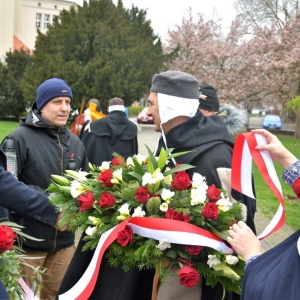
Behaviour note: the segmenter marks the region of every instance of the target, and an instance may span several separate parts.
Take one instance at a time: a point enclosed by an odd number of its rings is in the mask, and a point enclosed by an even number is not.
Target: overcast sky
[[[216,9],[218,16],[223,19],[223,26],[226,32],[226,27],[228,28],[235,15],[235,12],[233,8],[233,0],[163,0],[122,0],[123,3],[126,8],[131,8],[132,4],[141,9],[147,9],[147,19],[151,19],[151,24],[155,34],[158,34],[163,40],[166,35],[168,28],[172,28],[173,24],[181,24],[181,20],[187,9],[191,7],[195,16],[200,12],[205,14],[208,17],[212,16],[213,10]],[[84,0],[72,0],[81,6]],[[116,5],[119,0],[113,0]]]

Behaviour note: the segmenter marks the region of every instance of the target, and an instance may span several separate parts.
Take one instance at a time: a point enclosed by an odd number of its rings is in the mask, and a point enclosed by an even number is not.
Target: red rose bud
[[[176,212],[173,208],[169,208],[165,213],[166,218],[180,221],[189,222],[190,218],[191,217],[187,214],[183,214],[183,212]]]
[[[185,265],[189,267],[193,266],[192,265],[191,262],[187,260],[182,258],[178,258],[177,261],[184,264]]]
[[[88,210],[92,208],[95,200],[92,192],[91,191],[87,191],[85,194],[81,194],[78,199],[78,203],[80,206],[80,212],[82,212]]]
[[[101,195],[101,196],[98,203],[100,204],[98,205],[108,208],[114,206],[116,202],[116,200],[114,196],[114,195],[111,194],[107,192],[103,192]]]
[[[191,183],[190,179],[188,175],[185,171],[181,171],[176,173],[175,172],[175,177],[174,179],[171,183],[171,187],[176,190],[184,190],[188,189]]]
[[[200,254],[200,253],[204,248],[203,246],[199,246],[187,245],[185,248],[187,253],[191,255],[195,255],[195,256]]]
[[[121,159],[117,157],[114,157],[112,161],[111,160],[111,164],[117,166],[115,165],[120,165],[121,163]]]
[[[195,269],[188,266],[185,266],[178,271],[179,278],[180,276],[179,282],[180,284],[185,286],[188,287],[192,287],[197,283],[198,283],[200,279],[200,275],[199,274]]]
[[[125,230],[120,231],[118,234],[117,238],[117,242],[123,247],[127,246],[128,244],[132,242],[133,238],[133,232],[131,226],[127,225],[126,225],[124,229]]]
[[[140,188],[136,191],[135,196],[138,202],[142,204],[146,204],[148,200],[149,200],[151,196],[150,195],[147,187],[142,187]]]
[[[202,212],[203,217],[208,218],[206,219],[214,220],[218,218],[218,206],[213,202],[208,202],[203,208],[201,214]]]
[[[17,237],[13,230],[8,226],[4,225],[0,225],[0,254],[1,254],[6,251],[12,249],[14,243],[14,239]]]
[[[207,196],[210,202],[216,202],[220,199],[222,198],[220,196],[221,192],[214,184],[210,186],[209,186],[207,190]]]
[[[114,185],[115,184],[111,183],[111,179],[113,179],[113,176],[112,171],[113,170],[109,169],[105,171],[100,174],[98,180],[104,187],[110,187]]]

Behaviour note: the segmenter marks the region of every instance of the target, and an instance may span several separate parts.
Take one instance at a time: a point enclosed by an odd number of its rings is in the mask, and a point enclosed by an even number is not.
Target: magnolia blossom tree
[[[272,21],[271,18],[267,24],[261,23],[257,25],[248,21],[248,25],[239,17],[233,21],[228,33],[224,34],[221,27],[221,21],[216,16],[210,19],[199,13],[198,18],[193,17],[191,10],[182,18],[182,23],[168,32],[168,37],[164,45],[164,52],[173,54],[172,59],[166,63],[166,68],[184,71],[192,74],[197,77],[200,83],[208,83],[212,85],[222,93],[222,98],[234,101],[256,102],[268,98],[285,106],[289,100],[300,93],[300,78],[298,73],[300,58],[300,39],[298,14],[289,15],[289,20],[278,26],[278,20]],[[246,33],[251,24],[251,35]]]

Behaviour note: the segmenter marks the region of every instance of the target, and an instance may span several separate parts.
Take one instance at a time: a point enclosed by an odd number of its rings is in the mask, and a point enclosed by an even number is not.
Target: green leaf
[[[132,157],[132,160],[134,164],[135,168],[137,172],[138,173],[142,175],[144,175],[145,171],[144,170],[138,162],[136,158],[134,157]]]
[[[166,158],[169,159],[170,159],[180,156],[187,154],[191,152],[192,152],[196,151],[194,150],[190,151],[178,152],[177,153],[171,154],[171,155]]]
[[[149,147],[145,144],[145,146],[147,150],[149,155],[148,168],[148,172],[152,174],[153,174],[154,171],[158,168],[158,164],[156,159]]]
[[[193,168],[195,168],[194,166],[187,164],[183,164],[181,165],[180,165],[174,168],[169,170],[164,173],[164,176],[167,176],[176,172],[177,172]]]
[[[164,148],[162,148],[159,155],[158,164],[158,168],[162,169],[164,168],[166,164],[167,158],[166,152]]]
[[[65,186],[69,186],[71,183],[67,178],[59,175],[51,175],[52,180],[53,180],[58,184]]]
[[[167,251],[166,256],[172,258],[172,259],[176,259],[177,257],[177,251],[173,249],[171,249]]]
[[[126,174],[133,176],[135,178],[137,178],[141,183],[142,179],[142,175],[136,172],[129,172]]]

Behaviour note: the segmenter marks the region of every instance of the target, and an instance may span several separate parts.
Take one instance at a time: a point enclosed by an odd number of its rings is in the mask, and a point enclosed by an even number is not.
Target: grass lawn
[[[265,182],[259,172],[255,164],[253,164],[253,176],[254,176],[257,200],[265,209],[275,213],[277,210],[279,202]],[[279,178],[281,183],[285,202],[286,219],[286,223],[295,230],[298,230],[300,226],[300,220],[299,216],[300,206],[300,199],[296,198],[294,194],[292,189],[284,182]],[[290,150],[296,157],[300,158],[300,142],[298,139],[296,144],[294,144],[294,138],[285,136],[278,135],[278,137],[288,150]],[[19,126],[19,122],[7,121],[0,121],[0,141],[2,141],[4,137]],[[284,170],[282,166],[277,163],[274,163],[275,168],[277,173],[279,177]]]

